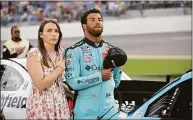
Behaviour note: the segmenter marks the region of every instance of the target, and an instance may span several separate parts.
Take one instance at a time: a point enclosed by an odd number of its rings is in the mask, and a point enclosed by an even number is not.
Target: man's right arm
[[[75,90],[79,90],[88,88],[102,83],[102,79],[101,72],[99,71],[93,74],[91,74],[87,76],[81,76],[81,64],[79,59],[80,54],[75,50],[77,49],[67,49],[65,52],[65,67],[66,65],[65,72],[66,80],[69,85]]]
[[[10,54],[10,52],[6,46],[4,44],[3,49],[3,57],[4,59],[9,58],[16,58],[18,56],[17,53]]]

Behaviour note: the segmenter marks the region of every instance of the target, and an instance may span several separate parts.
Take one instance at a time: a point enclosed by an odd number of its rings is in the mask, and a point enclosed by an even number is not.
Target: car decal
[[[26,105],[27,97],[21,96],[11,96],[10,94],[8,95],[1,94],[1,109],[6,108],[4,107],[13,108],[26,108]]]

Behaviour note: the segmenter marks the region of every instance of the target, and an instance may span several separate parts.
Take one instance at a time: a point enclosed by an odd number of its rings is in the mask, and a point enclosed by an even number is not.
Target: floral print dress
[[[65,77],[61,76],[51,85],[52,86],[44,90],[40,90],[36,88],[32,80],[32,89],[30,94],[27,100],[26,109],[26,118],[29,119],[60,119],[58,120],[65,119],[70,119],[70,114],[68,104],[66,97],[65,90],[63,86],[65,84],[62,82],[64,78]],[[28,56],[29,57],[33,55],[34,55],[38,56],[36,57],[37,61],[40,61],[42,57],[40,52],[38,48],[34,48],[29,51]],[[54,67],[46,68],[48,67],[43,66],[42,65],[43,69],[44,76],[48,76],[50,74],[54,71]],[[62,54],[62,51],[59,53]]]

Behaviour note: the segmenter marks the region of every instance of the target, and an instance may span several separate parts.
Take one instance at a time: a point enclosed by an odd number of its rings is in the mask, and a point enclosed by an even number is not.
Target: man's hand
[[[114,69],[111,68],[109,69],[104,69],[101,71],[102,79],[103,80],[110,80],[112,76],[112,70]]]

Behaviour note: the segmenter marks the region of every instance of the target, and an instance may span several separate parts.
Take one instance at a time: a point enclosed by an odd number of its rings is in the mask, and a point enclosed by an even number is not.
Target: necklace
[[[47,52],[48,56],[48,58],[50,61],[52,66],[55,67],[56,61],[56,56],[57,58],[56,53],[55,51],[52,52]]]
[[[56,54],[56,52],[50,52],[52,53],[48,53],[48,58],[50,61],[50,62],[54,69],[56,69],[56,66],[55,66],[57,58],[57,54],[54,61],[53,59],[52,61],[50,54]],[[57,86],[59,86],[58,77],[57,80],[55,82]],[[55,61],[55,65],[54,63]]]

